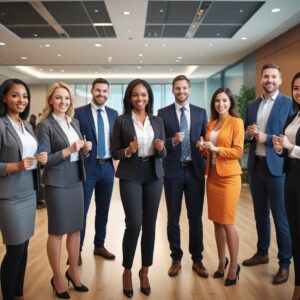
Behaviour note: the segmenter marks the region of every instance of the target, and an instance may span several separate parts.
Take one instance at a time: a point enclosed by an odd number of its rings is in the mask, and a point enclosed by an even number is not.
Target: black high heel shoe
[[[52,277],[50,282],[52,286],[53,290],[53,293],[56,297],[65,299],[69,299],[70,297],[69,293],[66,291],[60,293],[58,292],[57,291],[55,287],[53,277]]]
[[[127,298],[131,298],[133,295],[133,289],[125,289],[124,286],[124,272],[123,275],[123,293]]]
[[[225,263],[225,264],[223,272],[219,272],[219,271],[214,272],[213,277],[214,278],[220,278],[224,277],[224,272],[228,265],[229,261],[227,257],[226,256]]]
[[[226,278],[225,283],[224,285],[227,286],[235,285],[237,281],[238,278],[239,280],[240,266],[238,263],[236,275],[235,279],[232,279]]]
[[[148,280],[147,279],[148,283],[148,285],[149,286],[145,287],[140,286],[140,290],[144,295],[149,296],[151,292],[151,288]],[[140,282],[141,280],[141,269],[139,272]]]
[[[84,285],[82,283],[81,286],[76,286],[75,283],[71,277],[68,272],[68,269],[65,274],[65,278],[66,277],[68,281],[68,286],[70,283],[71,282],[75,290],[79,292],[86,292],[90,290]]]

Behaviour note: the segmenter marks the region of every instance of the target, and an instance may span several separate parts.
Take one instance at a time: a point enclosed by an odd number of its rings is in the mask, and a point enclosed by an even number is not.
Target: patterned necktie
[[[97,109],[98,117],[97,116],[98,130],[98,152],[97,152],[99,159],[104,158],[104,157],[106,153],[105,148],[105,136],[103,119],[101,113],[104,110],[100,109]]]
[[[181,161],[186,161],[187,159],[190,155],[189,138],[188,125],[186,116],[185,112],[186,108],[185,107],[181,107],[180,109],[181,113],[180,120],[180,131],[183,132],[184,132],[184,138],[182,142],[181,143]]]

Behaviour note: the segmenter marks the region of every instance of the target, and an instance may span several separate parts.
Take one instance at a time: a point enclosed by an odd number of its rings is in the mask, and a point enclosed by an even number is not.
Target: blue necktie
[[[181,161],[185,161],[190,155],[189,138],[188,125],[186,116],[185,112],[186,108],[185,107],[181,107],[180,110],[181,110],[180,123],[180,131],[183,132],[184,132],[184,138],[182,142],[181,143]]]
[[[99,159],[104,158],[105,154],[106,154],[105,147],[105,136],[103,119],[101,113],[104,110],[100,109],[97,109],[98,117],[97,116],[98,130],[98,154],[97,152]]]

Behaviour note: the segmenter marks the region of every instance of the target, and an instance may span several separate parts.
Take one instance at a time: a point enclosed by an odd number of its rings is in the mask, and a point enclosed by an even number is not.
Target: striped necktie
[[[105,154],[106,154],[105,145],[105,139],[104,124],[102,116],[102,114],[100,114],[104,111],[101,109],[97,109],[98,117],[97,116],[98,130],[98,150],[97,152],[98,156],[100,159],[104,158]]]
[[[186,108],[185,107],[181,107],[180,109],[181,113],[180,120],[180,131],[183,132],[184,132],[184,138],[182,142],[181,143],[181,161],[186,161],[187,159],[190,155],[189,138],[188,125],[186,116],[185,112]]]

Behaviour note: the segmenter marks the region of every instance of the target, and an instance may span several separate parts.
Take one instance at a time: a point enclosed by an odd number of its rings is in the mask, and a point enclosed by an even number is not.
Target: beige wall
[[[283,81],[280,90],[283,93],[287,95],[291,95],[291,82],[294,74],[300,71],[300,24],[299,24],[293,28],[275,39],[271,41],[256,51],[256,72],[257,76],[256,81],[256,92],[259,96],[262,92],[260,82],[261,77],[260,75],[262,66],[266,63],[274,63],[278,64],[281,68],[283,76]]]
[[[30,85],[31,99],[31,105],[30,114],[35,114],[37,117],[39,113],[41,113],[45,105],[47,91],[48,89],[48,85]]]

